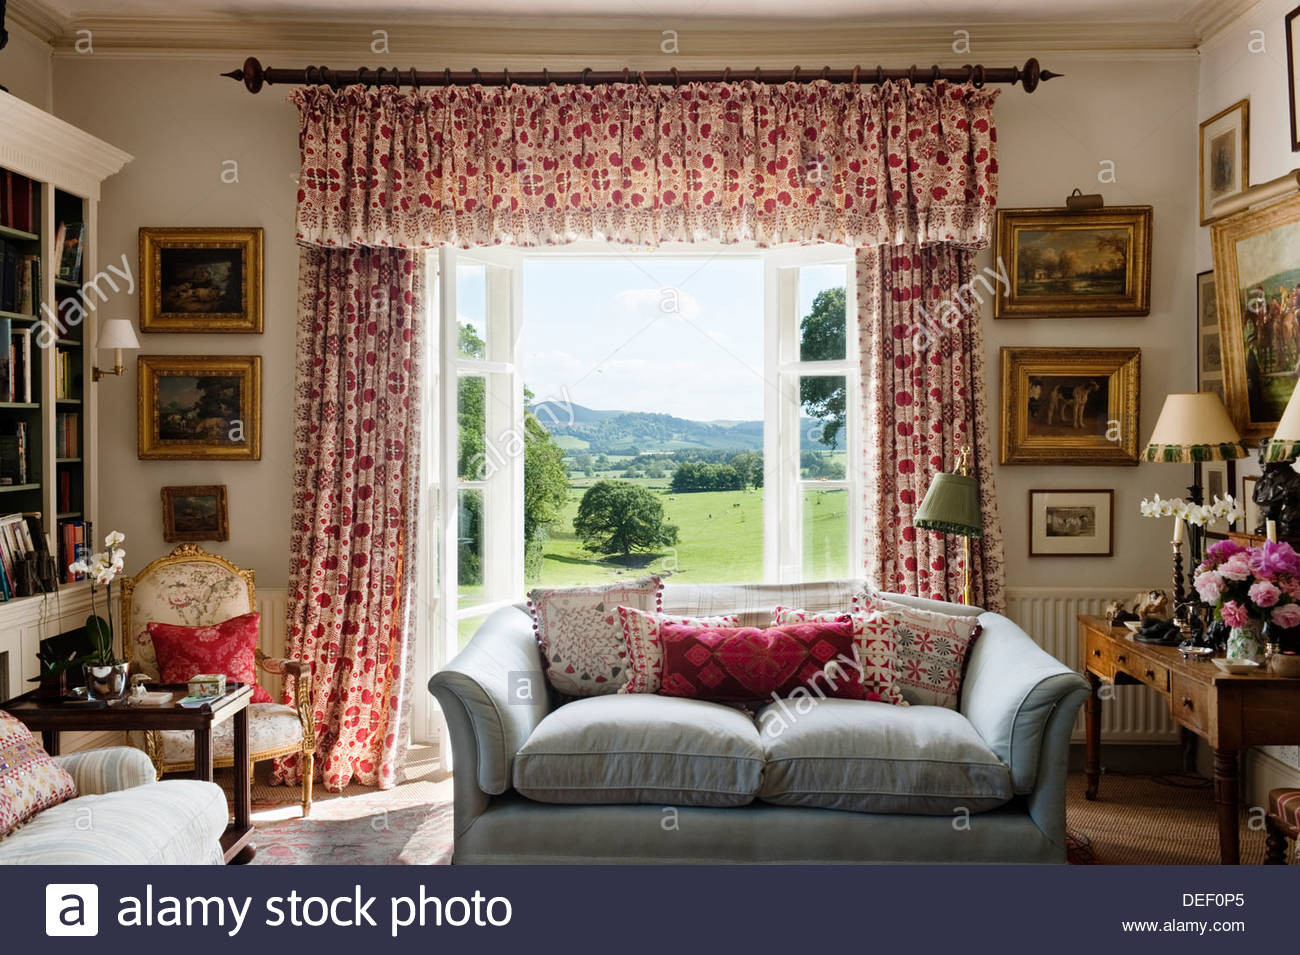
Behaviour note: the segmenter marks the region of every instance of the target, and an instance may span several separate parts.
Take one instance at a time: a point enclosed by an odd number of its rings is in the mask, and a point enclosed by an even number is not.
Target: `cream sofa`
[[[220,838],[228,823],[227,801],[223,790],[214,783],[191,780],[156,782],[155,768],[146,754],[131,747],[110,747],[55,758],[74,778],[79,796],[43,811],[0,841],[0,865],[222,864]]]
[[[1070,728],[1088,692],[1084,679],[1041,649],[1010,619],[977,609],[890,594],[889,599],[978,618],[984,629],[970,653],[959,709],[823,699],[780,734],[765,732],[765,716],[702,701],[650,695],[604,695],[559,705],[553,694],[527,695],[520,688],[544,684],[542,660],[526,607],[505,607],[487,619],[466,647],[428,684],[446,716],[454,759],[455,864],[843,863],[1060,863],[1065,861],[1065,782]],[[725,612],[776,603],[799,606],[803,595],[768,586],[707,588],[669,585],[662,594],[665,613]]]

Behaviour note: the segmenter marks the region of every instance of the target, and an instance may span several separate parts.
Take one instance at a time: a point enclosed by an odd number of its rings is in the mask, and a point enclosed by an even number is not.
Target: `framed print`
[[[1235,461],[1208,461],[1194,465],[1199,469],[1200,479],[1203,489],[1202,499],[1207,503],[1212,503],[1215,499],[1228,495],[1236,496],[1235,477]],[[1205,525],[1204,530],[1211,537],[1223,537],[1232,528],[1225,520],[1216,520]]]
[[[1259,475],[1248,475],[1242,478],[1241,504],[1244,514],[1243,526],[1240,528],[1244,533],[1255,534],[1261,523],[1261,518],[1259,506],[1254,500],[1254,492]]]
[[[1113,489],[1091,490],[1029,490],[1030,520],[1029,557],[1068,556],[1113,556]]]
[[[1300,17],[1300,6],[1288,13],[1285,19],[1285,33],[1287,54],[1289,111],[1290,115],[1291,147],[1293,152],[1300,151],[1300,124],[1297,120],[1297,101],[1300,97],[1300,90],[1297,86],[1297,46],[1300,42],[1300,28],[1296,22]]]
[[[1211,391],[1219,395],[1221,400],[1225,399],[1223,384],[1223,369],[1214,274],[1212,269],[1197,274],[1197,347],[1198,391]]]
[[[1295,386],[1297,362],[1300,358],[1300,195],[1256,209],[1248,209],[1215,222],[1211,228],[1223,377],[1227,408],[1242,438],[1250,444],[1272,435]]]
[[[999,284],[994,304],[994,318],[1023,318],[1108,316],[1141,316],[1149,314],[1152,206],[1128,206],[1073,213],[1059,208],[1033,209],[998,209],[996,219],[996,259],[1003,263],[1009,285]]]
[[[1000,464],[1101,465],[1137,465],[1138,457],[1140,349],[1134,348],[1001,348]]]
[[[1243,99],[1216,114],[1200,124],[1199,165],[1200,205],[1200,225],[1206,225],[1213,221],[1212,210],[1214,202],[1239,193],[1249,187],[1249,100]]]
[[[139,299],[141,332],[262,334],[263,328],[263,230],[259,227],[237,228],[175,228],[141,227],[139,233],[141,292]]]
[[[164,540],[170,542],[225,541],[229,539],[226,485],[204,486],[167,486],[162,488]]]
[[[261,356],[214,356],[194,357],[143,355],[138,358],[138,457],[143,460],[260,460]]]

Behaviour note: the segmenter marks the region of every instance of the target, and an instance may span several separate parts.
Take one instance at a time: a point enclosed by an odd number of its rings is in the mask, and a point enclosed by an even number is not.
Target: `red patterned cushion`
[[[654,694],[660,690],[663,656],[659,628],[666,622],[699,627],[738,627],[741,621],[739,615],[730,615],[694,618],[673,616],[642,611],[620,605],[618,609],[628,654],[627,682],[617,691],[621,694],[643,693]]]
[[[0,711],[0,838],[43,810],[76,796],[76,786],[71,776],[48,756],[23,723],[7,713]]]
[[[855,658],[854,626],[849,616],[830,623],[802,623],[770,628],[714,628],[665,623],[660,628],[664,660],[660,694],[725,702],[742,702],[788,696],[801,686],[831,697],[860,700],[870,698],[865,692]]]
[[[195,627],[150,622],[147,627],[157,654],[162,681],[166,683],[186,683],[194,675],[224,673],[228,680],[253,685],[252,703],[274,702],[268,692],[256,683],[256,667],[255,652],[259,641],[260,613],[255,612],[236,617],[213,626]]]
[[[871,626],[867,614],[855,613],[850,615],[812,612],[778,606],[773,611],[773,624],[779,626],[801,623],[831,622],[849,619],[853,622],[856,651],[855,658],[867,698],[901,706],[909,705],[898,685],[896,651],[893,635],[889,630]]]
[[[868,597],[865,609],[869,619],[868,632],[891,635],[897,649],[897,681],[909,702],[957,709],[967,656],[982,628],[974,616],[944,614],[896,603],[874,594]]]

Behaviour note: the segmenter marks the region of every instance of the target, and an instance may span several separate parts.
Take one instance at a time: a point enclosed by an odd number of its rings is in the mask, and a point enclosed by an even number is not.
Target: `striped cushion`
[[[1268,799],[1269,807],[1269,813],[1288,834],[1294,836],[1300,834],[1300,789],[1292,788],[1280,788],[1270,791]]]
[[[144,752],[133,747],[118,746],[96,749],[57,757],[53,760],[70,774],[80,795],[94,795],[115,792],[156,782],[156,773],[152,762]]]
[[[157,865],[180,864],[220,864],[222,856],[219,840],[229,820],[225,792],[216,784],[194,780],[170,780],[102,795],[83,796],[46,810],[0,842],[0,864],[83,865],[108,864]]]

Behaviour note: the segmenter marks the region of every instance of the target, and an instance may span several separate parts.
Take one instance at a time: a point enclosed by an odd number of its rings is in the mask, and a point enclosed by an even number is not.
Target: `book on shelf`
[[[0,183],[0,225],[30,233],[35,232],[36,188],[34,182],[27,177],[9,170],[4,170]]]
[[[82,259],[84,223],[75,221],[60,225],[57,247],[61,251],[57,277],[62,281],[76,282],[80,280]]]
[[[1,589],[6,600],[16,595],[22,595],[32,590],[32,580],[19,581],[19,561],[38,554],[38,545],[31,528],[28,516],[21,513],[0,516],[0,574],[3,578]]]
[[[87,575],[72,572],[68,566],[77,561],[85,559],[90,556],[93,531],[91,523],[78,519],[60,520],[58,524],[59,536],[59,554],[58,567],[63,583],[72,583],[85,579]]]
[[[31,329],[22,328],[10,331],[10,366],[12,370],[10,376],[8,393],[10,402],[32,403],[32,372]]]
[[[64,348],[56,348],[55,361],[55,399],[75,399],[79,397],[77,393],[81,383],[81,377],[78,367],[80,358]]]
[[[26,253],[19,256],[18,263],[18,271],[16,279],[17,293],[14,311],[20,314],[34,316],[38,315],[38,305],[40,298],[40,259],[38,255]]]
[[[12,425],[14,433],[0,435],[0,486],[23,485],[28,483],[28,425],[26,421],[18,421]]]
[[[16,312],[18,292],[18,283],[17,276],[20,251],[16,244],[11,241],[0,240],[0,294],[0,310],[11,312]]]
[[[56,446],[56,457],[62,459],[80,457],[79,438],[79,414],[74,412],[58,412],[56,416],[55,438]]]

